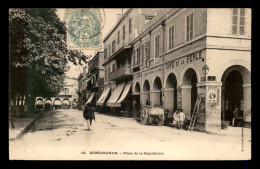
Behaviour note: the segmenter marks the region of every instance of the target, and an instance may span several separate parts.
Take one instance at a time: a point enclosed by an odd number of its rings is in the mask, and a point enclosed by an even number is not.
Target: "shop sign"
[[[171,61],[166,63],[166,69],[171,69],[169,68],[177,67],[181,65],[187,64],[201,59],[203,63],[204,59],[202,56],[202,50],[199,51],[197,51],[193,53],[186,55],[185,56],[178,59],[174,60]]]
[[[143,76],[146,76],[150,74],[154,74],[162,71],[162,68],[160,66],[159,68],[150,70],[150,71],[143,73]]]
[[[134,79],[141,77],[141,73],[136,74],[134,75]]]

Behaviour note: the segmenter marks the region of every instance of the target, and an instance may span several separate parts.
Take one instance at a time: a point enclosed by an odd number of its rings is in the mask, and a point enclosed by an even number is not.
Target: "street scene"
[[[10,8],[9,13],[9,152],[9,160],[251,160],[251,155],[251,32],[251,16],[251,8],[63,8]]]
[[[74,110],[54,110],[43,115],[43,117],[20,139],[10,142],[10,152],[13,158],[37,160],[49,160],[53,159],[60,160],[94,160],[99,159],[106,160],[114,160],[120,158],[124,160],[147,160],[151,159],[156,160],[185,160],[192,159],[197,160],[201,159],[218,160],[233,159],[240,158],[245,160],[250,158],[251,141],[249,129],[244,129],[244,136],[243,140],[241,138],[241,128],[234,128],[221,135],[215,135],[198,132],[189,132],[185,130],[163,126],[147,125],[144,126],[131,118],[126,118],[96,113],[96,119],[91,126],[91,130],[87,131],[87,122],[82,116],[82,111]],[[244,142],[244,149],[241,145],[242,141]],[[109,152],[118,154],[108,154]],[[138,155],[134,155],[137,151]]]

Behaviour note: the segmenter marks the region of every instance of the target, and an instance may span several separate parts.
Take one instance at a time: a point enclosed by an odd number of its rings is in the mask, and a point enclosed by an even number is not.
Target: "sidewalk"
[[[15,117],[14,120],[14,124],[15,128],[13,129],[11,128],[11,124],[9,120],[9,140],[13,140],[18,138],[18,136],[25,132],[29,129],[29,126],[30,128],[32,124],[33,125],[36,120],[41,116],[43,112],[41,112],[37,114],[33,114],[27,115],[24,117]]]

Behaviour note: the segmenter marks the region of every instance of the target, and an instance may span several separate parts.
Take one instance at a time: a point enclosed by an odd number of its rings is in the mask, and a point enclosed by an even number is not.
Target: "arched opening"
[[[143,87],[142,101],[143,105],[150,105],[150,85],[148,80],[145,80]]]
[[[251,97],[249,97],[249,95],[251,96],[251,86],[249,91],[248,89],[244,90],[243,84],[251,83],[250,78],[251,80],[251,76],[249,71],[245,68],[242,66],[236,65],[228,68],[223,74],[221,79],[222,83],[222,104],[221,119],[226,121],[230,121],[230,125],[232,124],[232,120],[234,116],[233,113],[236,104],[239,108],[239,112],[237,117],[235,120],[235,126],[242,126],[242,125],[244,121],[245,114],[244,112],[249,110],[250,112],[251,108]]]
[[[51,98],[47,98],[45,101],[45,105],[44,106],[45,110],[50,110],[52,106],[52,102]]]
[[[140,104],[141,106],[140,99],[140,84],[137,82],[135,86],[133,95],[134,99],[133,101],[134,105],[133,103],[134,108],[133,106],[134,112],[134,117],[135,119],[138,115],[140,110]]]
[[[190,69],[187,69],[183,77],[182,86],[182,108],[187,114],[191,114],[192,115],[196,102],[197,98],[197,86],[196,86],[198,82],[197,76],[195,71],[192,68],[188,68]]]
[[[62,103],[60,99],[58,98],[57,97],[54,101],[54,108],[57,109],[61,109],[62,107],[61,108],[62,104]]]
[[[44,103],[43,98],[37,98],[36,100],[35,109],[38,110],[42,110],[44,107]]]
[[[135,89],[134,91],[137,95],[139,93],[140,95],[140,86],[138,82],[137,82],[135,86]]]
[[[164,102],[165,108],[169,109],[169,110],[171,114],[176,111],[177,107],[177,79],[175,75],[176,74],[170,73],[168,77],[167,78],[164,93],[164,100],[165,100]]]
[[[70,106],[70,102],[68,98],[64,98],[66,99],[63,99],[63,109],[69,109]]]
[[[154,106],[162,106],[162,83],[160,78],[158,77],[156,77],[154,81],[153,88],[153,98],[152,96],[153,102],[152,101],[153,105]]]

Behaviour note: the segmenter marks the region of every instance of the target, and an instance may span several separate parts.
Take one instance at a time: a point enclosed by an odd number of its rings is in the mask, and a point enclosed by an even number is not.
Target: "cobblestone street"
[[[96,121],[92,122],[91,131],[87,131],[86,121],[82,116],[82,112],[77,110],[55,110],[44,114],[42,118],[38,120],[31,130],[20,139],[14,141],[10,141],[10,159],[53,160],[77,160],[118,159],[139,160],[146,159],[163,160],[167,159],[171,160],[206,159],[218,159],[225,160],[246,159],[251,158],[246,154],[250,154],[251,149],[250,145],[251,139],[251,129],[243,129],[243,140],[241,136],[242,128],[231,128],[227,131],[231,133],[226,136],[212,135],[199,132],[190,132],[183,130],[179,130],[166,126],[154,126],[142,125],[131,118],[126,118],[118,117],[96,113]],[[241,146],[243,141],[244,148]]]

